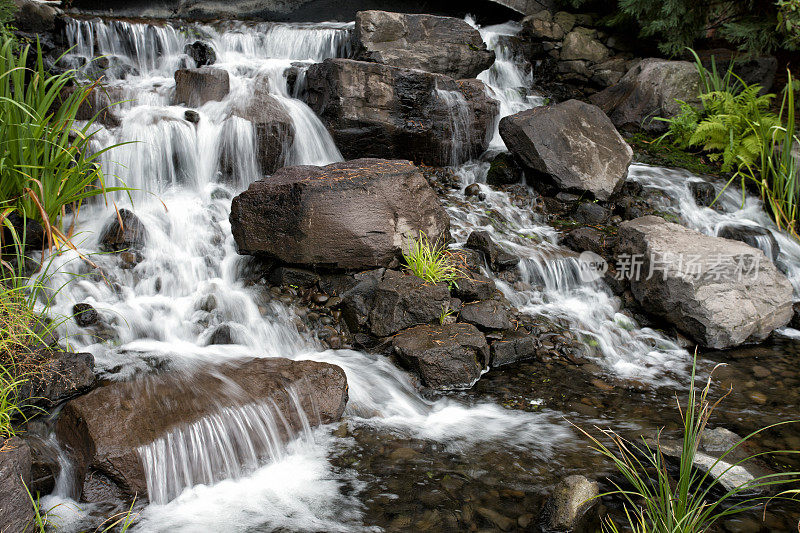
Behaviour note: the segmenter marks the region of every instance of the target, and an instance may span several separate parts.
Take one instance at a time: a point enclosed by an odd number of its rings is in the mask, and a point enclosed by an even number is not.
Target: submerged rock
[[[471,231],[465,246],[470,249],[476,250],[483,253],[490,268],[494,271],[500,271],[515,267],[519,262],[519,257],[505,251],[495,242],[487,231],[481,230]]]
[[[108,252],[116,252],[126,250],[135,251],[139,251],[143,249],[146,243],[148,234],[144,225],[138,217],[132,212],[123,208],[118,210],[118,213],[114,214],[104,228],[99,239],[100,250]]]
[[[489,349],[486,339],[474,325],[460,323],[448,325],[425,325],[406,330],[394,337],[393,344],[396,354],[418,374],[426,386],[441,390],[469,388],[478,380],[488,361]]]
[[[233,235],[240,253],[267,256],[287,263],[341,269],[362,270],[396,264],[403,247],[423,231],[432,242],[446,242],[449,238],[449,217],[417,167],[407,161],[391,161],[372,159],[360,159],[321,167],[305,166],[281,168],[271,178],[254,182],[245,192],[234,198],[230,217]]]
[[[230,93],[230,78],[228,72],[218,68],[204,67],[193,69],[181,69],[175,72],[175,93],[174,100],[176,104],[184,104],[190,107],[199,107],[208,102],[222,100]]]
[[[328,59],[323,63],[312,65],[306,73],[309,105],[324,121],[345,158],[368,157],[393,158],[410,158],[416,162],[434,166],[443,166],[462,163],[481,154],[488,148],[491,130],[499,110],[499,103],[488,96],[485,86],[478,80],[455,80],[443,75],[347,59]]]
[[[507,146],[527,167],[555,185],[560,190],[580,193],[589,192],[598,200],[607,200],[622,188],[633,154],[632,150],[599,108],[576,100],[570,100],[560,104],[536,108],[503,118],[500,124],[500,133]]]
[[[597,482],[592,481],[581,475],[571,475],[564,479],[556,486],[547,502],[545,510],[547,521],[548,530],[555,531],[566,531],[570,532],[581,531],[589,525],[595,517],[591,515],[599,503],[599,488]]]
[[[680,112],[680,104],[678,100],[692,104],[699,103],[700,78],[694,64],[686,61],[675,61],[650,58],[643,60],[628,71],[617,84],[591,96],[590,101],[601,108],[610,118],[616,127],[626,130],[644,130],[650,132],[666,132],[667,124],[662,121],[653,120],[654,117],[671,118]]]
[[[18,437],[13,437],[1,443],[0,452],[0,522],[3,531],[25,532],[34,521],[34,512],[33,505],[26,487],[31,486],[31,471],[32,465],[31,452],[27,443]]]
[[[398,67],[416,69],[442,74],[458,79],[475,77],[493,64],[495,59],[495,52],[487,50],[479,31],[462,19],[421,14],[392,13],[384,11],[362,11],[357,14],[353,36],[355,59]]]
[[[715,349],[730,348],[746,342],[762,341],[774,330],[787,324],[792,317],[792,287],[789,281],[764,255],[762,251],[740,242],[705,235],[654,216],[646,216],[620,225],[617,249],[618,257],[630,257],[632,266],[635,257],[637,267],[632,271],[631,290],[638,301],[649,311],[669,321],[700,344]]]
[[[313,425],[330,423],[341,418],[347,399],[347,385],[344,372],[337,366],[310,361],[295,361],[279,358],[260,358],[210,367],[197,368],[190,371],[176,371],[140,378],[134,381],[113,383],[67,403],[56,425],[56,434],[75,463],[75,481],[79,487],[95,476],[107,477],[128,498],[138,493],[140,500],[148,495],[148,486],[139,448],[150,444],[169,433],[203,420],[208,420],[226,408],[234,409],[254,405],[263,405],[278,410],[286,420],[275,424],[278,438],[285,440],[290,437],[289,430],[296,432],[302,430],[303,422],[289,391],[294,391],[309,423]],[[200,442],[200,447],[212,444]]]

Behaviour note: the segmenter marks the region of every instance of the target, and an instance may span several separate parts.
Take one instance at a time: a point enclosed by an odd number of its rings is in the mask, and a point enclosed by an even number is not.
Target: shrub
[[[419,237],[408,242],[408,251],[403,253],[404,261],[409,271],[416,276],[428,283],[437,283],[444,282],[451,286],[457,286],[456,280],[461,274],[461,270],[457,265],[452,253],[444,249],[440,243],[431,243],[426,234],[420,231]]]
[[[601,431],[612,443],[613,449],[585,431],[581,430],[592,441],[592,448],[611,460],[628,485],[624,488],[613,482],[614,490],[601,496],[612,495],[623,498],[629,528],[635,532],[648,533],[699,533],[707,531],[721,519],[760,507],[771,500],[771,496],[753,496],[752,492],[797,483],[800,473],[794,472],[768,474],[754,478],[725,492],[721,497],[715,498],[712,491],[717,485],[717,479],[741,464],[770,452],[749,456],[730,465],[722,461],[754,436],[768,429],[794,422],[782,422],[753,432],[727,450],[704,473],[693,468],[701,437],[714,410],[725,397],[712,404],[709,398],[711,376],[699,395],[695,383],[696,353],[687,400],[683,406],[678,401],[678,408],[683,424],[683,438],[677,479],[672,483],[660,444],[661,430],[657,435],[654,443],[642,438],[641,445],[626,440],[611,430]],[[608,516],[603,523],[603,531],[616,532],[621,530]],[[800,451],[773,452],[774,453],[796,454]],[[719,472],[716,478],[710,472]],[[785,494],[778,497],[789,497]]]

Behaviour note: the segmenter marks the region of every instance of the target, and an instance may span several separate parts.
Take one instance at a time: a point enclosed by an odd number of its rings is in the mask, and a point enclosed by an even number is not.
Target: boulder
[[[33,0],[13,0],[11,3],[17,8],[13,14],[13,19],[12,26],[18,31],[34,34],[44,34],[52,32],[56,29],[56,21],[58,17],[62,12],[57,6]]]
[[[570,32],[564,37],[560,57],[561,61],[584,60],[593,63],[601,63],[608,59],[610,52],[602,43],[585,32],[576,29]]]
[[[459,319],[464,322],[472,324],[483,330],[501,330],[510,329],[512,325],[510,320],[509,307],[496,300],[487,300],[470,303],[463,305],[459,315]]]
[[[11,246],[18,239],[23,251],[41,251],[47,241],[46,233],[42,224],[34,219],[21,216],[16,210],[7,215],[4,220],[11,224],[14,229],[13,233],[4,223],[2,227],[3,243],[7,246]],[[8,250],[8,254],[15,255],[16,251]]]
[[[499,108],[498,102],[488,96],[485,86],[478,80],[457,80],[441,75],[346,59],[330,59],[309,68],[306,75],[308,104],[323,120],[345,158],[366,157],[393,158],[402,157],[433,166],[460,164],[483,153],[488,146]]]
[[[494,271],[500,271],[509,269],[515,267],[519,262],[519,257],[507,252],[494,242],[489,233],[483,230],[475,230],[469,236],[465,245],[469,249],[476,250],[482,252],[488,263],[490,268]]]
[[[256,136],[257,159],[263,172],[271,174],[284,165],[286,158],[295,138],[295,129],[293,121],[287,110],[269,91],[269,80],[263,77],[257,77],[247,103],[234,106],[233,115],[246,120],[254,125]],[[223,150],[223,168],[230,166],[235,162],[224,160],[235,158],[237,153],[236,146],[230,146],[228,150]]]
[[[418,374],[426,386],[441,390],[469,388],[479,379],[482,371],[488,362],[489,348],[485,338],[474,325],[460,323],[447,325],[425,325],[406,330],[394,337],[393,344],[394,349],[399,358]]]
[[[3,442],[0,448],[0,530],[11,532],[24,532],[33,524],[34,516],[34,509],[26,487],[31,486],[31,470],[32,462],[30,449],[27,443],[18,437],[13,437]]]
[[[100,250],[107,252],[116,252],[125,250],[136,251],[141,251],[144,247],[146,243],[148,234],[146,228],[139,218],[132,212],[126,209],[122,208],[111,218],[102,231],[99,240]]]
[[[633,151],[598,107],[575,100],[570,100],[564,103],[535,108],[504,118],[500,123],[500,133],[507,146],[522,162],[525,166],[562,190],[580,193],[591,193],[596,199],[607,200],[622,188],[633,156]]]
[[[428,284],[418,277],[411,275],[406,275],[393,271],[387,271],[382,281],[376,284],[369,317],[371,333],[379,337],[387,337],[412,326],[431,323],[437,321],[443,310],[448,308],[450,303],[450,294],[447,285],[443,283],[435,284]]]
[[[92,389],[95,385],[94,358],[90,353],[76,353],[56,351],[41,351],[37,363],[37,372],[18,387],[18,397],[28,399],[25,405],[34,405],[46,408],[51,408],[68,399],[84,393]]]
[[[523,170],[512,154],[504,152],[499,154],[493,159],[486,177],[486,183],[491,186],[498,186],[515,184],[521,182],[523,178]]]
[[[583,227],[573,230],[564,237],[563,244],[574,251],[579,252],[590,251],[604,257],[606,248],[606,236],[597,229],[588,227]]]
[[[142,449],[169,435],[189,448],[185,453],[201,455],[214,452],[218,444],[212,439],[195,443],[184,441],[181,430],[195,436],[203,434],[202,425],[223,424],[228,417],[215,416],[224,410],[235,410],[249,422],[248,428],[260,426],[260,420],[256,415],[263,407],[272,411],[275,438],[284,442],[302,429],[304,421],[292,398],[293,393],[311,425],[331,423],[341,418],[347,399],[347,385],[344,372],[338,367],[324,363],[273,358],[259,358],[185,371],[174,371],[143,377],[131,382],[115,382],[67,403],[61,413],[56,425],[56,435],[75,463],[75,481],[79,486],[96,476],[108,478],[128,499],[137,494],[140,501],[149,494]],[[270,443],[262,441],[257,435],[235,434],[227,435],[241,444],[242,450],[225,449],[227,457],[235,456],[232,462],[247,462],[247,447],[260,459],[268,457]],[[193,465],[194,470],[186,474],[190,479],[203,480],[202,465]],[[149,499],[165,503],[164,494],[158,493]],[[163,443],[161,454],[170,453],[169,443]],[[219,428],[234,433],[237,428]],[[237,464],[226,464],[226,468],[236,468]],[[150,459],[167,460],[165,455]],[[240,426],[238,431],[247,432]]]
[[[590,480],[581,475],[571,475],[562,480],[553,490],[546,504],[544,513],[547,518],[548,531],[579,531],[585,529],[596,517],[592,515],[600,501],[598,483]]]
[[[81,327],[88,327],[98,322],[99,318],[99,314],[97,312],[90,304],[84,303],[79,303],[74,305],[72,310],[73,316],[77,324]]]
[[[694,181],[687,184],[697,205],[705,207],[710,207],[716,198],[717,194],[714,185],[706,181]]]
[[[362,11],[356,14],[355,27],[352,34],[355,59],[397,67],[415,69],[446,75],[456,79],[475,78],[494,63],[495,53],[487,49],[479,31],[462,19],[420,14],[391,13],[384,11]]]
[[[221,101],[230,93],[230,80],[228,72],[220,68],[203,67],[192,69],[181,69],[175,72],[175,89],[174,102],[192,107],[199,107],[210,101]]]
[[[185,45],[184,52],[193,59],[197,67],[209,66],[217,62],[217,57],[216,52],[211,44],[201,41],[196,41],[193,43]]]
[[[303,166],[282,168],[271,177],[251,184],[248,190],[234,198],[230,217],[233,235],[240,253],[268,256],[286,263],[349,270],[360,270],[395,265],[404,246],[423,232],[434,242],[446,242],[449,238],[449,217],[418,168],[408,161],[391,161],[372,159],[360,159],[323,167]]]
[[[481,300],[486,300],[492,297],[496,289],[494,281],[488,277],[472,272],[466,271],[457,279],[453,289],[453,294],[457,297],[466,302],[471,302]]]
[[[640,274],[631,276],[631,289],[638,302],[650,312],[666,319],[701,345],[716,349],[730,348],[747,342],[757,342],[765,339],[774,330],[787,324],[792,317],[792,287],[788,280],[761,251],[738,241],[708,236],[654,216],[646,216],[621,224],[618,236],[617,257],[629,257],[642,267]]]
[[[538,14],[534,14],[524,18],[522,22],[523,28],[523,33],[535,41],[561,41],[565,35],[563,28],[557,23]]]
[[[82,91],[83,96],[74,118],[84,121],[96,120],[96,122],[110,128],[118,127],[121,123],[120,119],[114,112],[115,105],[125,99],[118,89],[111,87],[100,85],[87,87],[74,85],[62,88],[59,99],[62,103],[76,91]]]
[[[516,331],[512,329],[503,333],[503,337],[493,342],[491,346],[491,367],[500,367],[535,357],[540,344],[536,337],[522,330]]]
[[[643,60],[629,70],[617,84],[591,96],[590,101],[601,108],[611,119],[617,128],[632,131],[640,129],[654,133],[666,131],[667,123],[651,119],[655,117],[671,118],[680,112],[680,104],[675,100],[681,100],[691,104],[699,104],[699,94],[701,90],[700,78],[694,64],[686,61],[673,61],[651,58]]]
[[[766,228],[760,226],[735,223],[730,223],[722,226],[717,229],[717,236],[724,238],[743,242],[753,247],[760,249],[774,263],[777,259],[780,252],[780,247],[777,240],[771,231]]]

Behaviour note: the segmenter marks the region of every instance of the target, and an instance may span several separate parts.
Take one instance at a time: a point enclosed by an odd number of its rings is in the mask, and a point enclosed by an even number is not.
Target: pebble
[[[328,296],[324,294],[316,294],[313,299],[316,304],[320,305],[324,304],[329,301],[329,296]]]
[[[514,527],[515,521],[491,509],[483,507],[479,507],[475,510],[482,516],[504,531],[510,531]]]
[[[610,391],[614,389],[614,386],[603,381],[597,378],[595,378],[591,380],[592,385],[593,385],[599,389],[605,391]]]
[[[757,391],[753,391],[748,394],[748,397],[756,403],[761,405],[765,405],[768,400],[767,396],[763,393]]]
[[[770,375],[771,371],[765,367],[757,365],[752,368],[752,371],[755,377],[760,378],[764,378]]]

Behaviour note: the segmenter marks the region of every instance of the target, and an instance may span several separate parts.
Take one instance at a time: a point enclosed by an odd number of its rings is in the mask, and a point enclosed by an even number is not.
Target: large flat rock
[[[94,477],[106,477],[125,495],[143,497],[148,494],[147,476],[139,449],[181,429],[193,434],[203,434],[202,424],[222,423],[232,410],[239,409],[240,424],[248,424],[248,408],[264,406],[274,413],[277,438],[285,440],[303,429],[303,420],[298,403],[311,425],[329,423],[338,420],[343,413],[348,396],[345,374],[339,367],[323,363],[275,358],[261,358],[229,363],[221,366],[197,368],[190,372],[176,371],[108,385],[69,402],[65,406],[56,425],[56,433],[76,464],[76,482],[80,485]],[[194,453],[203,454],[205,448],[214,448],[214,440],[196,443]],[[256,434],[252,440],[254,448],[266,445],[258,440]],[[169,445],[164,445],[163,455],[167,457]],[[227,450],[232,456],[237,454],[236,450]]]
[[[720,349],[763,340],[774,330],[787,324],[792,316],[792,287],[789,281],[760,250],[738,241],[709,236],[653,216],[645,216],[620,225],[617,258],[629,257],[638,262],[640,273],[636,276],[634,269],[627,269],[632,276],[631,287],[634,296],[647,310],[668,320],[703,346]]]
[[[403,248],[422,231],[433,242],[445,242],[449,237],[449,217],[418,168],[408,161],[394,160],[361,159],[324,167],[302,166],[282,168],[271,177],[256,182],[233,200],[231,216],[232,231],[240,253],[262,255],[277,259],[285,263],[349,270],[359,270],[396,265]]]

